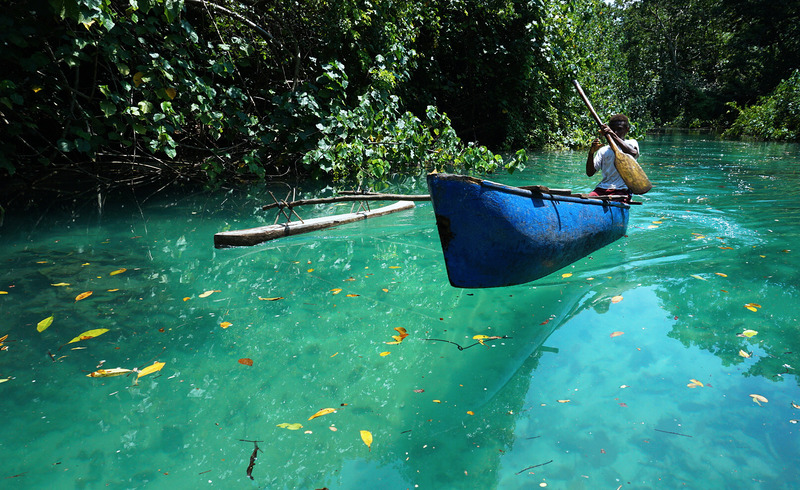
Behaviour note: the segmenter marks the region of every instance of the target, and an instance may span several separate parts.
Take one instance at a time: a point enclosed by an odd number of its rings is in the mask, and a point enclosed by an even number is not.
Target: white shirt
[[[602,180],[597,184],[596,188],[607,189],[627,189],[627,186],[617,171],[614,164],[615,160],[615,154],[609,145],[604,146],[595,153],[593,161],[595,170],[600,170],[602,174]],[[629,139],[624,142],[632,148],[639,152],[638,142],[634,139]]]

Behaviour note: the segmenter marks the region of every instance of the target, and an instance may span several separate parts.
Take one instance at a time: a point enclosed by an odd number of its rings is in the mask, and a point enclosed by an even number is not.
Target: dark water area
[[[1,483],[6,488],[502,488],[797,488],[800,346],[800,252],[797,219],[800,208],[800,146],[722,141],[708,135],[663,134],[641,140],[641,162],[655,186],[632,210],[628,236],[537,282],[506,288],[461,291],[448,284],[430,202],[421,202],[412,210],[246,248],[214,250],[213,233],[273,223],[274,215],[260,210],[273,193],[283,199],[287,188],[261,186],[214,193],[180,191],[133,199],[121,193],[73,206],[6,216],[0,231],[0,338],[0,403],[6,428],[0,435]],[[539,153],[524,172],[491,177],[501,183],[590,190],[596,181],[583,175],[584,153]],[[162,369],[142,376],[86,377],[98,369],[141,369],[163,361]],[[349,212],[351,205],[311,206],[300,211],[304,218]],[[390,192],[427,193],[423,177],[399,180]],[[330,192],[310,185],[301,189],[303,198]],[[475,335],[508,337],[476,345]],[[249,479],[253,440],[261,442]],[[362,430],[373,436],[370,448],[362,438]],[[400,327],[409,335],[394,343]]]

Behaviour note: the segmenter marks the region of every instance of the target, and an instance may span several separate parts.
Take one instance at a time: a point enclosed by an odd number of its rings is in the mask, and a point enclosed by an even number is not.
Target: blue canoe
[[[625,235],[629,218],[629,204],[604,199],[573,195],[568,191],[557,191],[538,186],[524,187],[512,187],[468,176],[432,173],[427,178],[449,279],[452,286],[464,288],[485,288],[515,285],[532,281],[545,276],[611,243]]]

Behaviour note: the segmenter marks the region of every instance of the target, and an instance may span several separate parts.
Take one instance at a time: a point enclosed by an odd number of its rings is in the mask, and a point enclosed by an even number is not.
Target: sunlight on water
[[[4,485],[13,488],[540,488],[793,488],[798,480],[798,387],[800,250],[796,249],[800,159],[797,146],[722,142],[709,138],[666,135],[642,140],[642,163],[656,187],[632,209],[629,236],[531,285],[485,290],[458,290],[448,285],[430,203],[419,203],[413,210],[248,248],[214,250],[214,232],[271,224],[274,218],[259,210],[269,193],[257,190],[108,202],[101,217],[90,205],[22,218],[8,217],[0,230],[3,267],[0,277],[0,337],[9,334],[0,353],[0,403],[6,428],[0,436]],[[582,175],[583,153],[542,154],[522,173],[492,177],[500,182],[590,190],[595,181]],[[98,368],[142,368],[160,360],[163,370],[146,376],[86,377]],[[304,218],[351,211],[350,205],[302,209]],[[424,194],[424,180],[406,181],[392,191]],[[110,329],[100,336],[69,344],[69,340],[91,329]],[[250,481],[247,474],[256,440],[260,442]],[[504,337],[476,345],[475,334]],[[40,333],[36,324],[52,315],[53,324]],[[371,449],[361,439],[360,430],[373,434]],[[410,336],[391,345],[401,326]],[[323,407],[337,411],[308,419]],[[298,431],[278,424],[300,424]],[[753,393],[769,400],[754,403]]]

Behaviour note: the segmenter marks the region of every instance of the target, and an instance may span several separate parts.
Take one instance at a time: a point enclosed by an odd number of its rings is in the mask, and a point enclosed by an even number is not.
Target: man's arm
[[[592,143],[589,150],[587,157],[586,166],[586,175],[590,177],[596,173],[596,169],[594,165],[594,155],[602,146],[599,139],[595,139]]]

